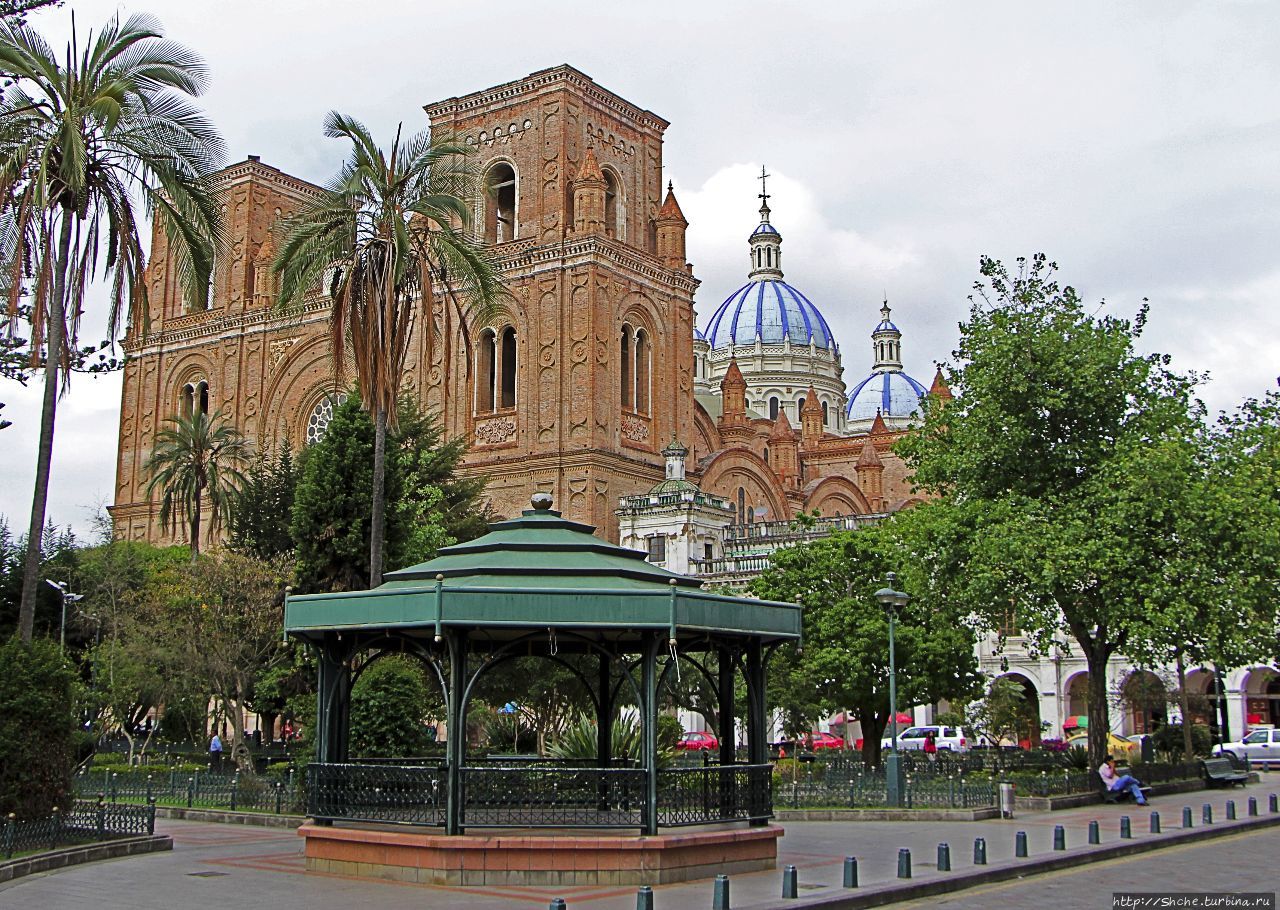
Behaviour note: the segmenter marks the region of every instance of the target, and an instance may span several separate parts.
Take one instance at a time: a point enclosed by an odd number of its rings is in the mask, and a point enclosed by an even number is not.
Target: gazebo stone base
[[[454,836],[384,828],[321,826],[309,823],[297,829],[305,842],[306,869],[310,871],[413,883],[462,886],[527,885],[651,885],[694,880],[712,876],[773,869],[776,865],[777,839],[785,833],[780,826],[704,828],[650,836],[588,833],[580,830],[550,831],[512,831]]]

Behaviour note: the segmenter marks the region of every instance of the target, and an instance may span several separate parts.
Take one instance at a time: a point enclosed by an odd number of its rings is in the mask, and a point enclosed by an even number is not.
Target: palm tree
[[[74,37],[61,60],[39,34],[24,25],[0,22],[0,69],[15,79],[0,99],[0,269],[4,270],[9,312],[14,314],[24,293],[30,299],[33,358],[43,351],[44,393],[35,487],[18,628],[23,640],[31,639],[57,402],[66,389],[87,284],[98,278],[112,278],[108,336],[115,337],[123,320],[145,314],[144,253],[137,220],[143,212],[164,229],[189,301],[206,300],[215,247],[220,238],[220,213],[209,190],[208,177],[223,159],[223,143],[213,126],[188,100],[204,91],[208,73],[198,55],[164,36],[157,21],[147,16],[133,16],[123,24],[113,18],[82,50]]]
[[[363,123],[332,111],[325,121],[325,136],[351,140],[351,154],[322,194],[287,221],[273,268],[280,280],[279,306],[295,307],[318,288],[327,290],[332,300],[330,331],[337,380],[343,379],[345,357],[350,351],[363,404],[375,420],[375,441],[370,550],[370,586],[381,584],[385,522],[385,454],[388,424],[395,424],[400,385],[417,307],[431,314],[438,282],[461,316],[467,308],[475,318],[486,320],[500,297],[506,293],[489,258],[468,229],[480,186],[465,145],[431,138],[425,130],[402,142],[399,130],[388,154],[380,149]],[[433,344],[431,318],[424,319],[428,351]]]
[[[204,501],[207,497],[210,510],[209,528],[212,532],[228,517],[246,481],[245,471],[252,454],[248,443],[236,428],[222,421],[220,412],[210,416],[197,409],[192,414],[173,417],[170,425],[157,431],[154,448],[144,468],[150,475],[147,489],[149,497],[161,491],[161,527],[166,533],[182,519],[187,528],[193,562],[198,558]]]

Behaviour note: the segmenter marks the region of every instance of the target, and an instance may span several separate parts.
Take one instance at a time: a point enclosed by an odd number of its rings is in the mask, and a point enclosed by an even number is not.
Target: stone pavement
[[[130,910],[205,910],[209,907],[268,907],[272,910],[378,910],[424,906],[481,910],[530,910],[547,907],[553,896],[592,910],[632,910],[636,904],[634,887],[523,888],[519,887],[452,888],[397,884],[305,873],[300,839],[290,830],[176,821],[159,822],[156,830],[174,836],[174,852],[97,863],[19,880],[0,888],[0,909],[126,908]],[[1260,815],[1268,815],[1268,794],[1280,791],[1280,775],[1270,774],[1249,788],[1198,792],[1155,799],[1150,810],[1126,806],[1097,806],[981,822],[789,822],[781,844],[778,871],[733,876],[731,885],[734,908],[779,901],[782,864],[798,866],[801,900],[838,894],[844,855],[858,856],[863,886],[895,880],[898,848],[910,848],[916,880],[946,876],[934,869],[937,843],[949,842],[954,870],[971,869],[974,837],[986,838],[990,864],[1013,862],[1015,831],[1026,831],[1031,856],[1052,854],[1053,827],[1064,825],[1068,849],[1086,844],[1089,820],[1099,820],[1103,844],[1119,842],[1119,817],[1130,815],[1135,840],[1149,840],[1149,811],[1159,810],[1165,832],[1180,829],[1183,806],[1193,807],[1193,827],[1200,828],[1203,803],[1213,804],[1215,823],[1222,824],[1227,799],[1233,799],[1244,819],[1249,795],[1258,799]],[[1280,881],[1274,862],[1280,855],[1279,827],[1034,878],[1024,883],[994,885],[928,901],[950,906],[989,906],[1010,896],[1003,907],[1029,906],[1029,889],[1064,881],[1073,891],[1069,905],[1054,886],[1053,907],[1110,907],[1110,893],[1123,885],[1140,890],[1260,886]],[[655,887],[655,908],[708,908],[711,903],[711,882]],[[1259,882],[1248,878],[1252,869],[1264,874]]]

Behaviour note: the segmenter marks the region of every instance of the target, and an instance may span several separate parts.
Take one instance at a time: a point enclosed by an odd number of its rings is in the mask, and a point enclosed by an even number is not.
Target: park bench
[[[1128,789],[1122,790],[1110,790],[1100,782],[1103,802],[1107,804],[1116,804],[1130,800],[1132,796]],[[1152,787],[1148,785],[1140,785],[1144,801],[1150,798]],[[1126,767],[1118,767],[1117,772],[1122,775],[1128,774],[1130,769]]]
[[[1248,772],[1236,768],[1230,759],[1225,757],[1204,759],[1201,762],[1207,783],[1211,785],[1224,785],[1236,784],[1243,786],[1249,779]]]

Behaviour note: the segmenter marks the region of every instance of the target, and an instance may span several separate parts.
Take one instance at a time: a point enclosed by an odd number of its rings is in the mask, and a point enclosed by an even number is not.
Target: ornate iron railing
[[[742,820],[757,820],[772,817],[772,765],[732,765],[660,769],[658,777],[658,825],[663,826],[680,826]]]
[[[154,798],[160,805],[266,812],[289,813],[301,811],[293,769],[278,775],[260,775],[208,772],[185,773],[174,770],[164,773],[83,771],[74,777],[73,786],[77,796],[84,798],[100,797],[112,803],[143,803]]]
[[[443,767],[370,765],[364,764],[317,764],[309,765],[307,782],[308,802],[307,814],[319,820],[339,819],[428,826],[444,825],[447,796],[447,772]]]
[[[141,806],[106,803],[102,801],[77,800],[65,811],[55,811],[48,817],[24,821],[8,818],[0,832],[0,852],[8,859],[16,853],[49,849],[85,842],[154,834],[155,803]]]
[[[484,827],[637,827],[643,823],[646,771],[634,768],[581,768],[536,764],[532,766],[489,765],[469,766],[462,768],[462,825]]]

